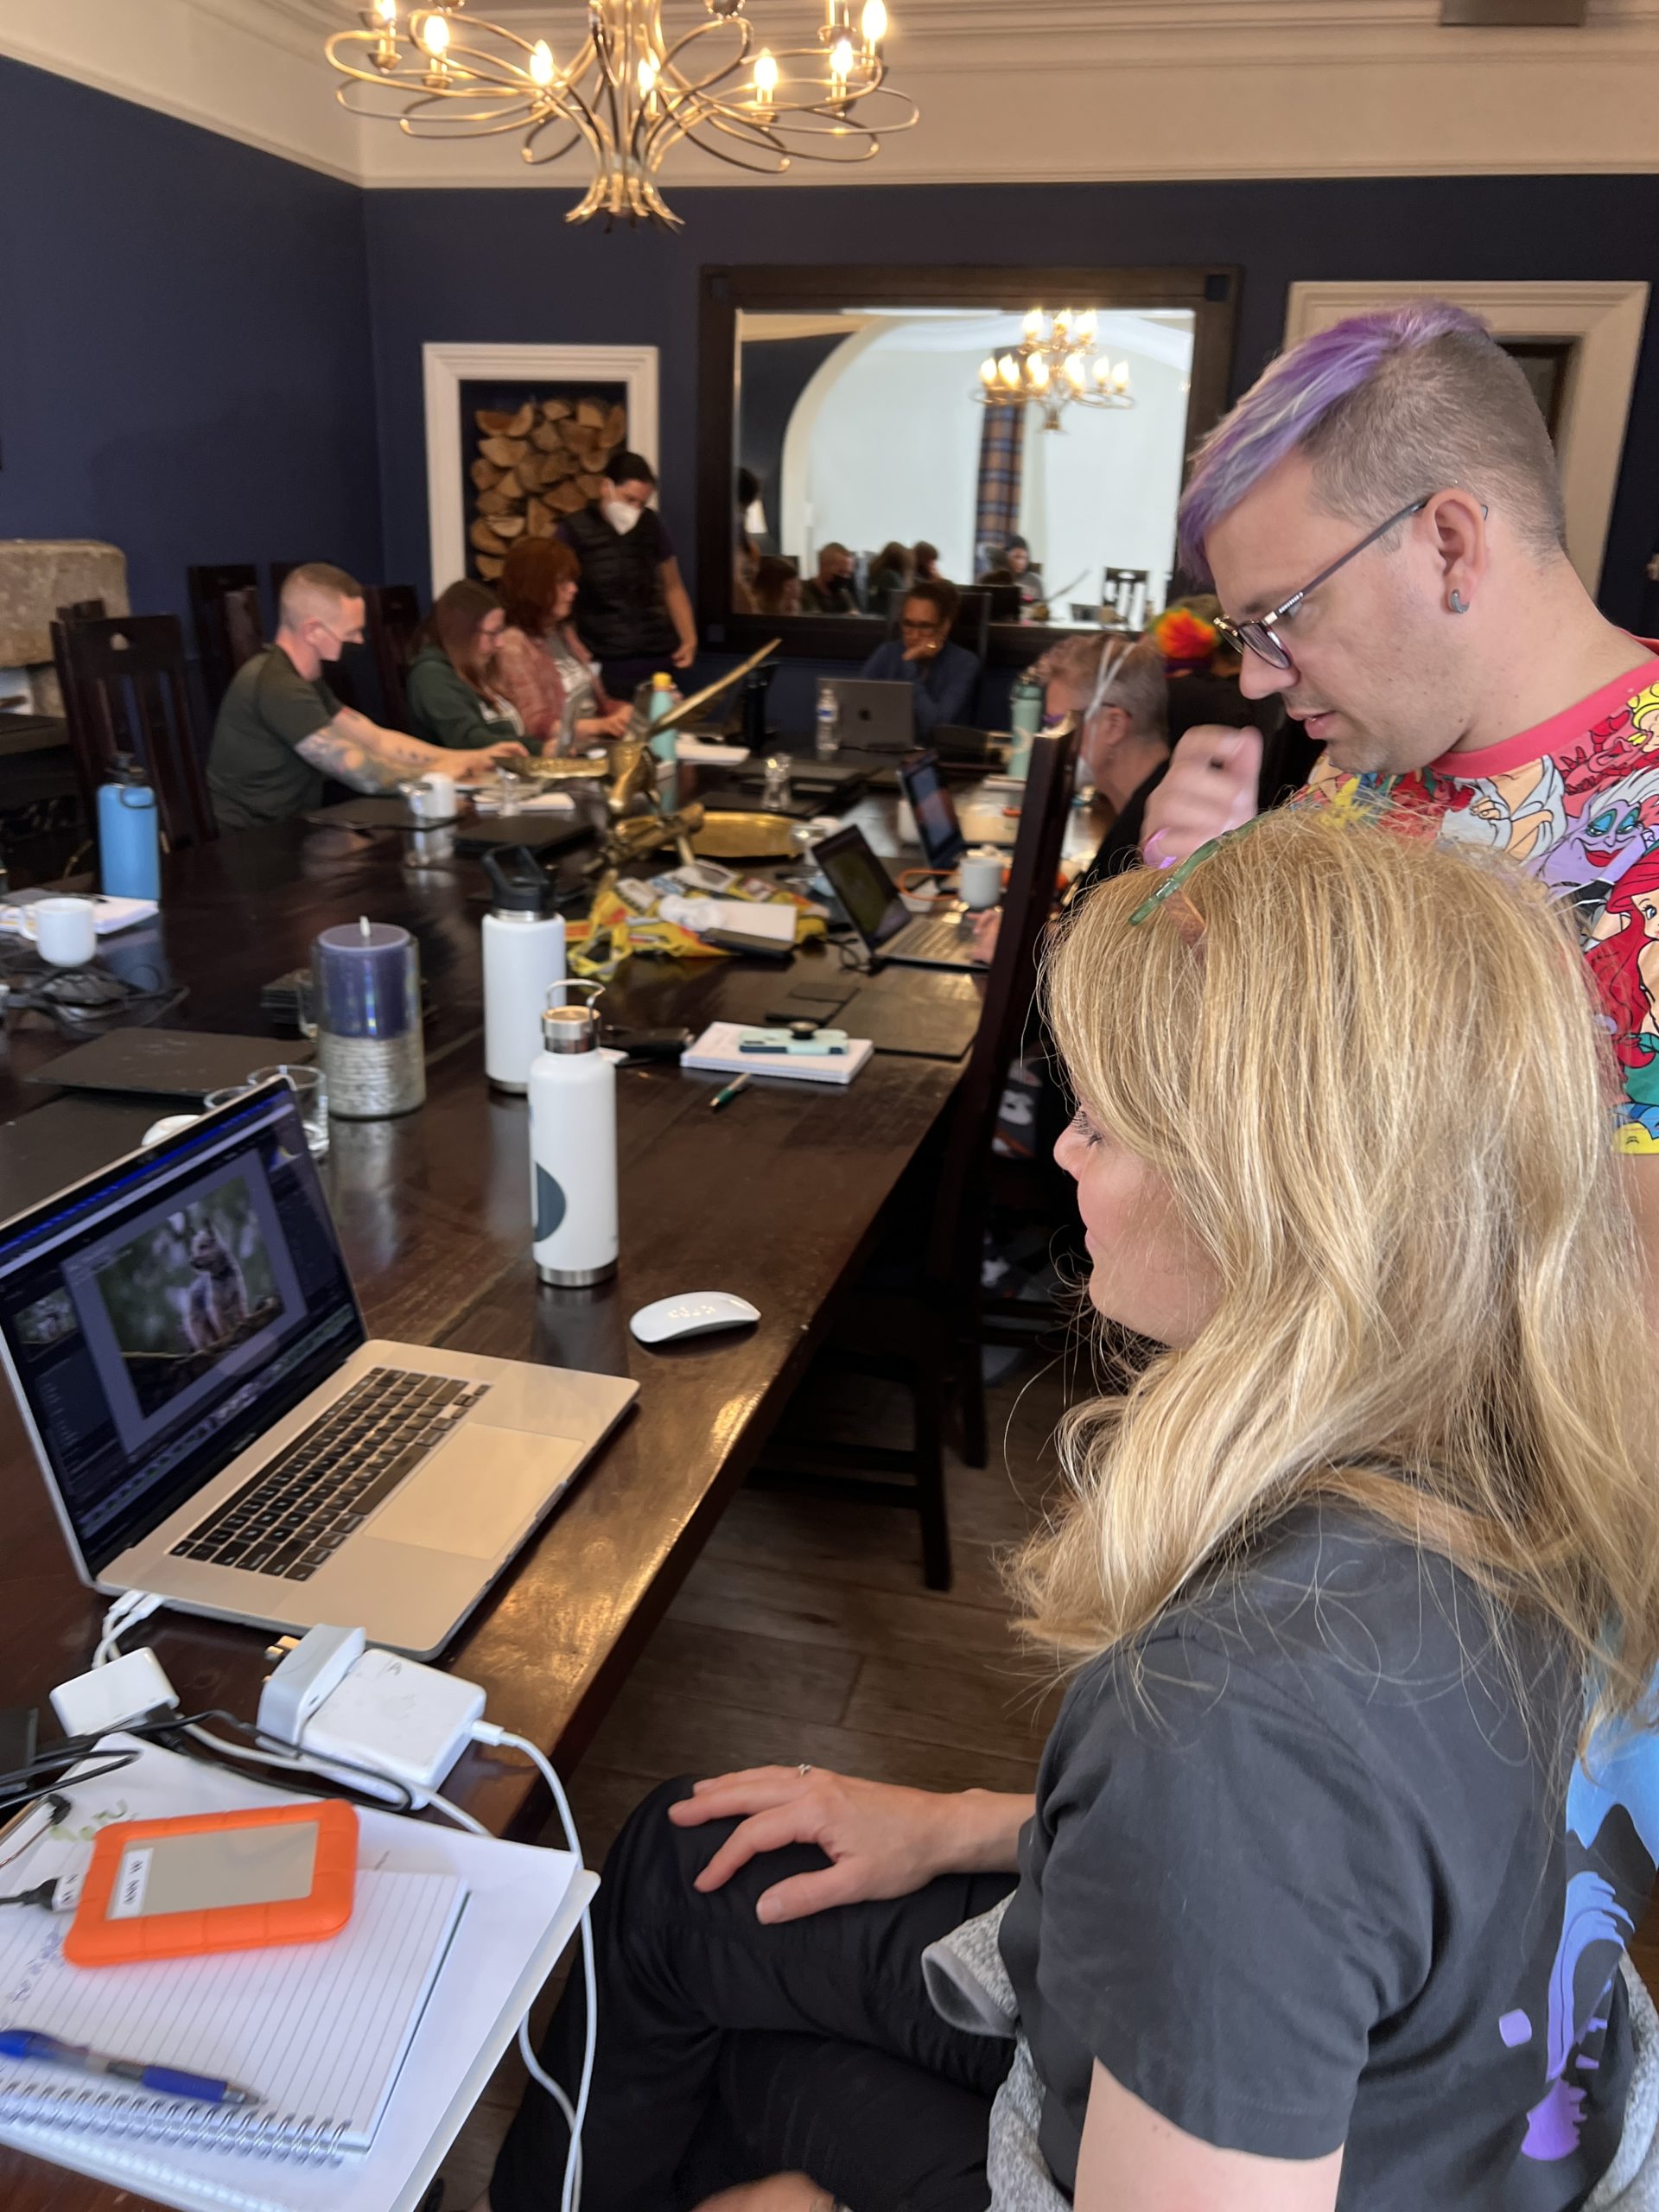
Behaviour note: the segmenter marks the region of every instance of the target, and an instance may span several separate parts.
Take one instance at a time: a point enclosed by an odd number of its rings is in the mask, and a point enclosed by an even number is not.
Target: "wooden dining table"
[[[295,822],[238,834],[168,859],[160,918],[116,950],[124,967],[186,991],[165,1024],[260,1038],[258,1060],[281,1060],[285,1041],[258,1009],[262,986],[305,963],[318,930],[359,916],[404,924],[416,937],[432,1009],[426,1038],[427,1103],[397,1121],[334,1122],[324,1182],[371,1332],[382,1337],[635,1377],[636,1408],[463,1625],[439,1662],[485,1688],[491,1719],[533,1740],[567,1770],[585,1747],[735,1488],[743,1481],[873,1245],[893,1191],[936,1135],[961,1073],[962,1059],[881,1050],[846,1088],[760,1078],[724,1111],[709,1110],[720,1078],[662,1064],[621,1068],[618,1086],[621,1262],[613,1281],[579,1292],[541,1286],[532,1265],[525,1101],[492,1090],[483,1075],[480,933],[486,882],[476,860],[414,866],[410,836]],[[89,1665],[107,1601],[76,1577],[10,1394],[0,1406],[0,1704],[45,1708],[50,1688]],[[0,1155],[49,1163],[59,1135],[81,1173],[132,1147],[147,1121],[179,1102],[68,1095],[50,1084],[52,1064],[75,1041],[35,1018],[10,1018],[0,1061]],[[613,1020],[700,1027],[714,1018],[757,1021],[789,990],[855,985],[835,946],[817,945],[785,969],[741,959],[626,962],[604,1001]],[[143,1627],[187,1710],[219,1707],[251,1719],[267,1662],[268,1631],[162,1611]],[[500,1836],[535,1836],[549,1809],[540,1781],[517,1755],[473,1749],[450,1778],[447,1792]],[[627,1317],[649,1300],[713,1287],[739,1293],[760,1310],[753,1328],[646,1350],[631,1338]],[[10,2212],[103,2212],[133,2197],[0,2150],[0,2202]],[[896,1033],[946,1008],[970,1034],[976,985],[969,976],[891,968],[872,983]],[[891,801],[867,798],[855,817],[877,844],[894,851]],[[894,1546],[916,1548],[915,1525],[895,1515]],[[587,864],[580,851],[560,861],[567,875]]]

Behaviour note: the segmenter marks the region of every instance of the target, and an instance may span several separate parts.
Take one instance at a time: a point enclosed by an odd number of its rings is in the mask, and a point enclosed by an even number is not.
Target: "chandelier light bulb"
[[[641,58],[638,65],[637,78],[639,92],[642,97],[649,97],[655,89],[658,75],[658,64],[654,56],[647,55]]]
[[[830,52],[830,67],[832,76],[843,86],[854,68],[855,54],[852,41],[843,35],[836,41]]]
[[[440,14],[434,12],[428,15],[421,28],[421,40],[428,53],[435,60],[443,58],[449,43],[450,33],[447,20]]]
[[[756,97],[761,105],[769,105],[777,90],[779,79],[779,66],[770,50],[763,48],[756,59],[753,73],[753,82]]]
[[[1067,333],[1072,319],[1072,309],[1068,306],[1059,310],[1054,317],[1053,330],[1056,338],[1063,338]]]
[[[995,387],[997,381],[998,372],[995,359],[988,355],[981,365],[979,372],[981,383],[988,391]]]
[[[397,17],[397,0],[376,0],[376,11],[382,23],[388,28],[395,27]]]
[[[861,18],[861,28],[866,48],[873,51],[878,48],[887,35],[889,26],[889,14],[883,0],[867,0]]]
[[[1043,309],[1039,306],[1029,310],[1025,318],[1023,327],[1025,335],[1028,340],[1036,340],[1043,337],[1045,319]]]
[[[998,372],[1004,387],[1011,391],[1019,391],[1020,384],[1020,373],[1018,363],[1011,353],[1005,353],[998,361]]]
[[[1079,341],[1086,345],[1094,344],[1097,330],[1097,318],[1096,310],[1087,310],[1078,320],[1075,334]]]
[[[1097,359],[1094,365],[1094,374],[1096,382],[1103,391],[1110,384],[1112,370],[1110,361],[1103,357]]]
[[[1074,391],[1080,393],[1085,390],[1085,375],[1081,358],[1074,354],[1067,357],[1064,372],[1066,381]]]
[[[1038,353],[1029,359],[1027,366],[1027,379],[1033,390],[1039,393],[1046,391],[1050,382],[1050,372],[1048,364],[1045,357]]]
[[[531,49],[528,65],[529,74],[535,84],[543,88],[551,85],[556,73],[555,60],[550,45],[546,40],[538,40]]]
[[[1113,374],[1112,385],[1115,391],[1122,393],[1128,390],[1130,377],[1129,364],[1125,360],[1118,364]]]

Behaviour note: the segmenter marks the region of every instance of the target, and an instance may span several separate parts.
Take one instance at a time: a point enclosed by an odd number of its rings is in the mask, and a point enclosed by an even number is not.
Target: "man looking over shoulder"
[[[1180,510],[1182,565],[1214,585],[1224,612],[1216,626],[1242,650],[1241,689],[1249,700],[1276,698],[1325,750],[1307,786],[1312,796],[1389,811],[1440,837],[1503,855],[1552,886],[1570,907],[1614,1038],[1621,1082],[1618,1141],[1627,1154],[1659,1154],[1659,649],[1604,619],[1567,558],[1560,486],[1548,431],[1522,373],[1479,321],[1452,306],[1427,299],[1319,333],[1272,365],[1202,447]],[[1253,729],[1190,729],[1147,808],[1143,858],[1166,868],[1254,814],[1261,739]],[[1630,1176],[1659,1309],[1659,1166],[1639,1166]]]
[[[290,571],[281,589],[278,627],[273,643],[238,671],[219,709],[207,766],[208,785],[219,826],[229,830],[288,818],[321,805],[330,778],[365,792],[385,791],[403,780],[437,770],[464,782],[486,772],[499,759],[524,753],[523,745],[509,742],[460,753],[382,728],[337,699],[321,676],[323,665],[337,661],[345,645],[362,640],[365,610],[363,587],[332,564],[310,562]]]

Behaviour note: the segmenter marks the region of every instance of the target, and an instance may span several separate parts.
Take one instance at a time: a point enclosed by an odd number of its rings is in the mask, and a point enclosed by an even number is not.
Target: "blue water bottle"
[[[102,890],[108,895],[160,901],[160,850],[156,795],[137,761],[129,754],[117,754],[98,795],[98,835]]]

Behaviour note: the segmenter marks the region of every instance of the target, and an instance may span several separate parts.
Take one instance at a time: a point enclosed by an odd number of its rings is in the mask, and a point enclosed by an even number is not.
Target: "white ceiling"
[[[922,103],[923,122],[855,172],[798,167],[784,183],[926,181],[1650,171],[1659,168],[1659,0],[1594,0],[1584,29],[1444,30],[1436,0],[893,0],[892,76]],[[568,192],[585,181],[577,166],[526,168],[510,140],[425,145],[340,111],[321,47],[325,32],[360,20],[345,0],[0,0],[0,51],[370,187],[475,185]],[[497,0],[499,18],[570,46],[585,12],[581,0]],[[779,43],[818,20],[811,0],[749,0],[760,35]],[[732,172],[689,155],[664,172],[670,186],[734,181]],[[696,19],[700,0],[665,0],[670,22]]]

